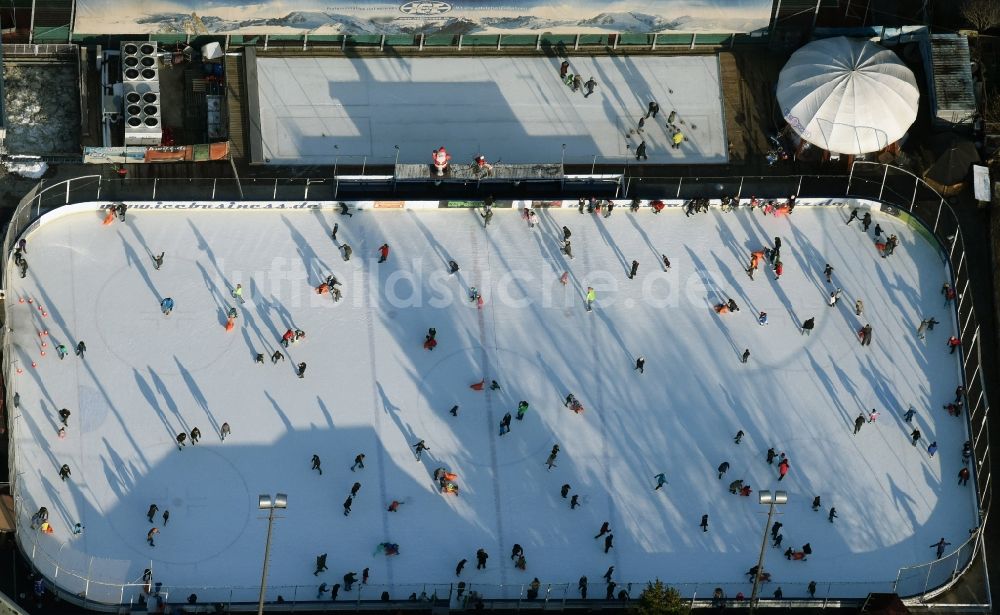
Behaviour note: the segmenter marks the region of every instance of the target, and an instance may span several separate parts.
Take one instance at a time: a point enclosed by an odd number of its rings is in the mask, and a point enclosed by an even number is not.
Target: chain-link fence
[[[694,178],[633,178],[623,191],[669,199],[736,197],[784,198],[789,196],[823,198],[836,205],[839,198],[873,199],[919,221],[923,230],[941,246],[952,271],[953,284],[960,295],[954,305],[958,318],[962,360],[979,509],[979,526],[961,546],[937,561],[900,569],[895,581],[855,583],[782,584],[782,596],[771,600],[795,601],[800,605],[864,597],[870,592],[891,592],[925,601],[948,589],[971,564],[982,545],[982,530],[991,502],[990,457],[987,422],[989,409],[982,366],[980,328],[973,308],[964,240],[956,213],[943,197],[914,175],[900,168],[856,161],[849,176],[814,176]],[[242,201],[336,201],[339,183],[352,177],[284,179],[175,179],[109,180],[93,174],[47,186],[40,184],[24,197],[15,210],[4,237],[4,281],[8,280],[13,266],[11,255],[17,241],[44,213],[68,204],[99,200]],[[256,604],[258,587],[170,587],[148,588],[139,580],[122,582],[128,563],[90,557],[65,545],[44,549],[29,521],[34,509],[22,499],[15,473],[12,479],[20,547],[64,599],[93,608],[112,610],[118,605],[154,599],[183,604],[192,595],[231,605]],[[508,608],[522,605],[562,608],[583,599],[576,584],[542,584],[536,590],[529,585],[463,585],[364,585],[339,594],[336,601],[318,596],[316,586],[269,587],[266,602],[309,603],[310,609],[378,608],[385,602],[427,609],[425,602],[437,600],[463,607],[469,599],[484,599],[488,608]],[[709,604],[717,588],[731,602],[748,589],[744,582],[673,585],[691,604]],[[17,467],[14,448],[20,425],[12,390],[7,389],[6,407],[11,409],[9,451],[12,469]],[[645,584],[627,583],[615,586],[611,600],[636,599]],[[3,374],[9,383],[11,377],[10,328],[4,327]],[[607,585],[596,582],[587,600],[606,600]]]

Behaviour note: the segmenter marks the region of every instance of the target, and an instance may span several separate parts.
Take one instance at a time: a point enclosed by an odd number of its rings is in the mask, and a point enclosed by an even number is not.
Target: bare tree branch
[[[996,0],[964,0],[961,7],[960,11],[964,18],[979,32],[983,32],[999,25],[1000,25],[1000,1]]]

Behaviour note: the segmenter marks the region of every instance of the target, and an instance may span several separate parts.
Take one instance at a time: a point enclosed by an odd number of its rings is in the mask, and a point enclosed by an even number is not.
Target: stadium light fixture
[[[258,605],[258,615],[263,615],[264,609],[264,602],[269,565],[269,556],[272,534],[272,529],[274,518],[274,510],[287,509],[287,495],[283,493],[276,493],[273,500],[269,494],[265,494],[259,495],[258,508],[261,510],[268,510],[268,522],[259,598]]]

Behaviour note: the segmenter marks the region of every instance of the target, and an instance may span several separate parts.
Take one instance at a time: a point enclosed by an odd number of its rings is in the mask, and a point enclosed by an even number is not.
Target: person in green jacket
[[[592,305],[596,300],[596,292],[592,287],[588,287],[586,297],[586,305],[587,311],[592,311]]]
[[[523,417],[529,407],[529,402],[521,400],[519,403],[517,410],[517,414],[516,416],[517,420],[523,420]]]

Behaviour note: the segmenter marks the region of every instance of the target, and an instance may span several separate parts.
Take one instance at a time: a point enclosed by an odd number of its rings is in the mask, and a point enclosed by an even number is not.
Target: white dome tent
[[[781,70],[777,86],[777,99],[784,117],[793,131],[806,141],[834,154],[857,155],[881,150],[902,138],[917,116],[919,93],[914,75],[893,52],[867,40],[837,37],[814,41],[796,51]]]

